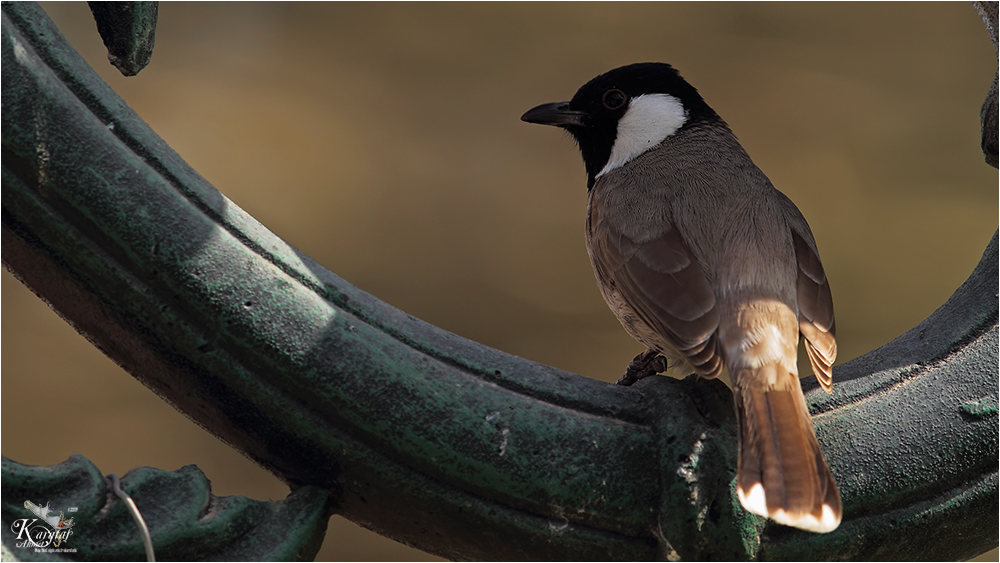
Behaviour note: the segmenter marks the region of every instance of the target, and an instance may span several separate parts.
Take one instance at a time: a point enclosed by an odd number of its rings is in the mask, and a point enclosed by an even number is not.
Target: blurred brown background
[[[654,60],[673,63],[732,127],[762,170],[799,206],[811,224],[835,295],[841,364],[891,340],[930,314],[967,278],[997,227],[997,172],[985,164],[979,148],[979,109],[993,77],[994,51],[980,18],[968,3],[818,4],[428,4],[162,3],[152,64],[135,78],[124,78],[111,66],[85,3],[42,3],[68,39],[135,111],[202,175],[263,224],[347,280],[415,316],[491,346],[594,378],[613,381],[640,347],[624,333],[597,293],[584,246],[585,177],[581,160],[568,135],[519,122],[520,113],[538,103],[567,99],[589,78],[619,65]],[[3,454],[22,463],[49,465],[81,452],[107,474],[147,465],[169,470],[194,462],[212,479],[215,494],[280,499],[288,493],[283,485],[174,411],[101,355],[7,273],[2,278]],[[434,559],[334,516],[320,559]]]

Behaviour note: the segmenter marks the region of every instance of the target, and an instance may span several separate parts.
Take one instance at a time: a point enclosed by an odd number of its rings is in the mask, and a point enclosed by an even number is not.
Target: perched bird
[[[798,378],[797,359],[798,335],[802,333],[812,370],[824,390],[831,392],[831,368],[836,356],[835,328],[831,293],[810,228],[799,210],[756,166],[727,125],[671,65],[643,63],[621,67],[598,76],[580,88],[570,101],[539,105],[521,116],[525,122],[557,126],[567,130],[580,146],[588,179],[586,242],[600,292],[627,332],[648,349],[631,362],[619,385],[666,370],[668,362],[692,369],[703,377],[716,377],[726,368],[730,374],[739,424],[738,497],[746,510],[789,526],[820,533],[833,531],[842,520],[839,492],[818,444]]]

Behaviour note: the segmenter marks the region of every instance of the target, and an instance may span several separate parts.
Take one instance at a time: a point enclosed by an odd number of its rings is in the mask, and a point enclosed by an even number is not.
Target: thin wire
[[[124,501],[132,517],[140,531],[145,549],[147,561],[151,563],[156,561],[152,542],[149,530],[133,499],[121,488],[119,478],[116,473],[111,473],[107,476],[112,480],[112,487],[115,494]]]

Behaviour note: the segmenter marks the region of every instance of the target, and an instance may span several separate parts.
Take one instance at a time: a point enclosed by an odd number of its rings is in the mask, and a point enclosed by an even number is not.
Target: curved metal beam
[[[353,287],[265,229],[201,178],[97,77],[35,4],[3,4],[3,260],[6,267],[108,356],[187,416],[292,485],[317,485],[332,491],[337,512],[387,536],[442,556],[466,559],[706,559],[961,558],[997,545],[997,236],[970,279],[932,316],[894,342],[837,368],[835,394],[808,393],[819,437],[844,495],[845,520],[835,533],[818,536],[769,524],[740,510],[733,491],[736,429],[728,389],[719,382],[651,378],[629,389],[608,385],[505,354],[428,325]]]

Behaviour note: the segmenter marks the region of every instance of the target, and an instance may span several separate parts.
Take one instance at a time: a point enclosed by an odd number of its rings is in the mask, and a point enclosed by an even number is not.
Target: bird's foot
[[[630,386],[640,379],[655,375],[669,369],[667,358],[659,354],[658,350],[648,349],[635,357],[629,364],[624,375],[616,382],[617,385]]]

